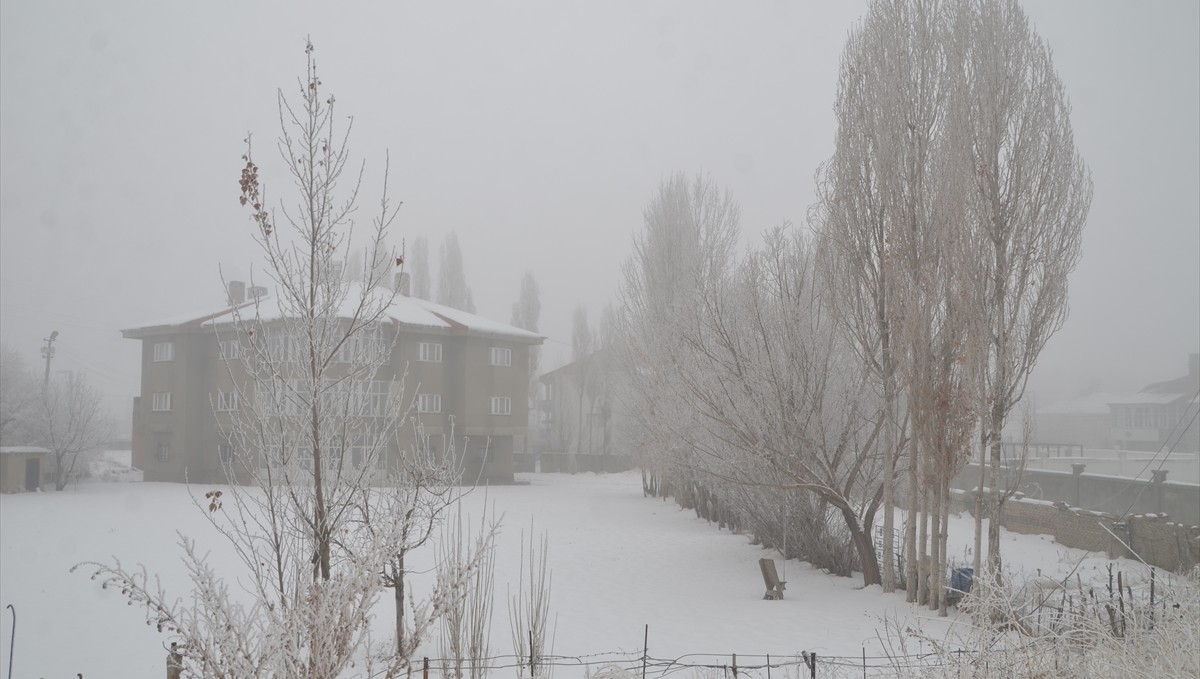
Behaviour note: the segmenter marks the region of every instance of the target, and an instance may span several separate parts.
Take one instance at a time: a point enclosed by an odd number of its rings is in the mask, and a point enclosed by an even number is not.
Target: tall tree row
[[[847,40],[838,75],[835,153],[820,169],[809,237],[782,226],[739,261],[732,252],[738,237],[737,204],[705,179],[667,178],[646,207],[622,289],[620,320],[624,385],[621,405],[633,420],[647,475],[647,492],[665,492],[705,513],[717,505],[786,553],[793,550],[780,540],[809,540],[802,548],[844,572],[851,565],[888,591],[903,583],[909,597],[944,612],[951,480],[964,469],[976,440],[989,451],[991,475],[979,483],[989,506],[988,566],[999,573],[998,525],[1003,506],[1000,435],[1044,344],[1065,319],[1067,277],[1075,264],[1092,191],[1089,176],[1073,145],[1067,101],[1044,42],[1033,32],[1015,0],[877,0]],[[843,534],[852,550],[838,554],[810,537]],[[871,532],[878,511],[882,518],[881,561],[877,561]],[[780,527],[810,525],[807,539]],[[842,517],[836,527],[827,521],[831,511]]]
[[[884,552],[892,555],[890,509],[898,504],[896,462],[902,462],[910,512],[906,528],[907,579],[925,583],[926,548],[932,551],[931,605],[936,605],[945,563],[944,550],[949,481],[968,459],[968,438],[977,428],[991,454],[989,565],[999,573],[1000,435],[1044,344],[1065,318],[1067,276],[1077,261],[1080,235],[1090,199],[1090,179],[1072,144],[1067,102],[1044,43],[1031,29],[1015,0],[899,2],[874,2],[862,24],[852,32],[843,55],[836,108],[839,125],[835,155],[822,169],[815,225],[823,240],[830,276],[844,292],[837,307],[843,326],[874,375],[885,406],[879,416],[902,447],[885,446]],[[884,564],[884,589],[894,586],[890,558]]]
[[[429,246],[427,237],[421,236],[414,239],[411,252],[405,261],[411,273],[411,296],[420,299],[431,300],[431,279],[429,257]]]
[[[452,230],[445,238],[439,249],[438,283],[435,302],[474,314],[475,308],[472,293],[467,283],[461,248],[456,233]]]

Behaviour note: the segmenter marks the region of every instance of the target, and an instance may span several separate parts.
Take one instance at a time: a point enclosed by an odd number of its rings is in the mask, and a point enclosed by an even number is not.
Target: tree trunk
[[[991,416],[991,430],[990,503],[988,534],[988,565],[992,572],[998,585],[1001,581],[1000,525],[1002,520],[1001,483],[1001,464],[1002,442],[1001,435],[1004,419],[1002,405],[997,401],[993,406]]]
[[[405,592],[404,577],[404,556],[402,552],[395,559],[392,565],[392,576],[395,604],[395,616],[397,647],[397,655],[404,657],[404,643],[405,639],[404,628],[404,612],[405,608],[404,599]]]
[[[914,572],[913,584],[911,588],[915,592],[914,601],[919,605],[923,605],[928,596],[928,581],[927,583],[929,556],[928,546],[929,526],[929,497],[928,490],[920,491],[921,510],[917,518],[919,522],[919,534]]]
[[[942,497],[941,506],[942,518],[941,522],[942,528],[939,539],[940,543],[939,552],[941,556],[942,563],[939,569],[939,590],[940,594],[939,617],[946,617],[948,613],[948,603],[946,593],[946,582],[948,563],[947,555],[948,537],[948,518],[950,511],[950,470],[947,470],[943,475],[939,490]]]
[[[942,545],[941,537],[945,529],[942,520],[942,508],[941,504],[940,479],[942,475],[938,469],[935,474],[936,479],[929,493],[930,498],[931,538],[928,577],[928,606],[931,611],[939,608],[941,596],[941,574],[944,568],[945,556],[941,551]]]
[[[920,516],[920,495],[918,483],[918,465],[922,460],[921,452],[919,446],[913,441],[911,448],[912,459],[910,460],[908,480],[909,505],[905,525],[905,578],[906,602],[913,603],[917,601],[918,568],[916,562],[918,558],[917,531],[917,522]]]
[[[981,431],[979,461],[979,477],[974,499],[974,520],[975,528],[974,541],[973,568],[976,575],[981,574],[982,556],[982,525],[983,503],[983,489],[985,485],[985,477],[986,471],[985,456],[987,437],[985,426]]]
[[[860,525],[856,516],[848,507],[839,507],[851,535],[851,539],[859,556],[860,564],[862,569],[864,586],[876,584],[882,584],[879,564],[872,541],[867,529]]]
[[[896,459],[896,443],[894,427],[893,406],[894,397],[889,384],[885,384],[885,432],[884,441],[885,453],[884,457],[883,502],[883,538],[882,542],[883,560],[881,576],[883,591],[887,593],[894,592],[895,586],[894,557],[894,519],[895,509],[894,482]],[[884,379],[890,383],[890,376]]]

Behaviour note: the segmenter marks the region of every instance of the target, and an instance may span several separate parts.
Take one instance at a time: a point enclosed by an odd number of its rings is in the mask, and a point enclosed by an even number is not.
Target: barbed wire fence
[[[654,656],[644,652],[609,652],[575,656],[567,655],[548,655],[533,659],[512,655],[497,655],[479,659],[425,658],[415,667],[411,676],[423,679],[448,679],[457,677],[454,668],[462,667],[463,676],[518,677],[588,677],[592,679],[664,679],[668,677],[718,679],[879,679],[890,677],[918,677],[934,671],[943,676],[958,676],[963,669],[989,671],[981,663],[996,661],[996,653],[991,653],[985,662],[977,652],[963,650],[946,653],[928,653],[905,655],[867,655],[865,648],[859,656],[835,656],[804,652],[794,655],[693,653],[671,658]]]

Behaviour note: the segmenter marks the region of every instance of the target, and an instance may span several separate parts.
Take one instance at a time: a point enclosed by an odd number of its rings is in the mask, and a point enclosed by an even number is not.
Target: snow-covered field
[[[645,625],[649,625],[649,650],[654,657],[675,657],[690,653],[795,655],[804,650],[826,656],[872,655],[880,650],[877,634],[888,616],[937,634],[951,623],[904,603],[903,594],[885,595],[876,587],[861,589],[861,580],[835,577],[794,561],[779,565],[788,584],[786,600],[765,602],[757,558],[774,555],[665,501],[643,498],[637,473],[614,475],[520,475],[520,485],[478,490],[466,500],[468,513],[477,517],[486,503],[505,515],[497,553],[492,649],[494,655],[512,654],[506,591],[518,583],[521,533],[548,531],[552,574],[551,617],[556,621],[554,653],[573,656],[612,652],[641,653]],[[235,563],[180,484],[93,482],[62,492],[0,496],[0,606],[13,604],[17,615],[13,677],[164,677],[164,638],[145,625],[140,610],[126,606],[119,593],[102,590],[82,572],[68,572],[77,561],[120,559],[124,564],[144,563],[171,594],[187,595],[186,578],[176,545],[176,530],[193,537],[217,565]],[[1107,560],[1054,544],[1048,537],[1004,534],[1004,548],[1008,564],[1053,575],[1068,572],[1080,562],[1084,581],[1099,577]],[[950,554],[964,560],[973,530],[968,516],[952,520]],[[7,664],[12,626],[7,608],[0,620],[0,664]],[[381,635],[387,635],[391,604],[382,602],[376,623]],[[418,591],[431,581],[428,574],[415,578]],[[432,548],[417,557],[430,566]],[[429,643],[426,655],[437,657],[437,643]],[[558,677],[577,676],[560,668]]]

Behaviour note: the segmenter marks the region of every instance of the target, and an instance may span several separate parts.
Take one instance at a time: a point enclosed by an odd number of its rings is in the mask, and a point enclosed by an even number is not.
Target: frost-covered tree
[[[51,380],[33,401],[27,416],[27,430],[35,442],[51,451],[55,489],[61,492],[76,475],[76,467],[81,454],[96,451],[112,437],[112,423],[102,407],[103,396],[88,380],[85,374],[73,371],[63,377]]]
[[[577,429],[577,442],[576,451],[580,453],[584,452],[583,438],[585,429],[584,410],[585,397],[588,391],[591,368],[591,358],[593,350],[593,334],[588,319],[586,306],[579,305],[573,313],[572,330],[572,356],[574,364],[573,375],[578,394]]]
[[[944,113],[944,61],[939,32],[944,22],[940,3],[932,2],[899,3],[882,0],[872,3],[862,23],[852,30],[843,52],[835,108],[838,124],[834,156],[820,170],[814,220],[822,238],[823,261],[837,313],[847,336],[874,377],[882,399],[884,474],[883,525],[883,589],[891,592],[895,585],[893,547],[896,469],[904,432],[900,409],[903,348],[899,346],[897,302],[903,282],[899,271],[906,263],[896,250],[903,235],[928,227],[934,146]]]
[[[983,440],[993,453],[993,488],[998,485],[1000,434],[1009,411],[1020,398],[1038,352],[1065,317],[1066,277],[1078,258],[1079,234],[1090,199],[1090,180],[1072,145],[1066,100],[1044,44],[1030,29],[1016,3],[1003,0],[889,2],[878,0],[848,39],[841,66],[836,110],[839,125],[835,155],[819,172],[819,199],[814,213],[840,318],[865,363],[872,368],[883,399],[887,480],[907,470],[910,516],[906,529],[907,579],[924,582],[917,545],[926,545],[924,527],[932,515],[934,532],[944,529],[945,480],[966,462],[963,434],[984,410]],[[899,501],[891,483],[884,488],[884,551],[891,554],[891,508]],[[989,555],[998,560],[998,519],[1002,496],[993,492]],[[975,407],[963,401],[963,394],[976,388],[982,395]],[[891,559],[884,563],[884,588],[891,587]],[[917,503],[921,492],[932,492],[932,506]],[[980,338],[989,338],[989,352],[979,350]]]
[[[411,254],[405,261],[411,273],[411,297],[428,300],[432,299],[428,240],[423,235],[414,239]]]
[[[761,249],[750,253],[727,284],[704,286],[693,320],[682,332],[691,360],[677,365],[680,397],[688,404],[691,415],[674,425],[672,432],[703,432],[690,438],[695,452],[691,463],[709,479],[705,486],[726,484],[710,491],[752,517],[763,517],[774,497],[759,492],[763,486],[816,500],[792,520],[804,516],[809,533],[845,535],[853,555],[824,552],[830,545],[802,544],[786,525],[771,525],[776,519],[751,518],[750,523],[788,556],[798,555],[847,575],[853,566],[862,571],[865,584],[879,584],[881,575],[870,531],[882,499],[882,476],[877,444],[883,422],[871,411],[878,406],[864,368],[842,338],[827,311],[828,297],[822,294],[809,245],[790,225],[769,232]]]
[[[19,351],[8,346],[0,345],[0,444],[15,445],[24,425],[28,425],[28,419],[40,388]],[[19,443],[29,443],[28,439]]]
[[[207,492],[198,504],[241,561],[240,572],[219,574],[197,550],[193,537],[180,536],[193,587],[190,600],[170,598],[143,569],[90,563],[94,576],[146,608],[148,622],[181,643],[185,677],[398,677],[410,670],[409,657],[429,632],[448,595],[478,562],[472,559],[448,570],[422,598],[404,590],[404,556],[427,539],[442,511],[454,502],[457,466],[452,455],[431,449],[419,430],[406,444],[400,435],[412,407],[389,363],[396,335],[386,313],[396,294],[390,284],[390,264],[397,259],[384,240],[396,211],[389,207],[386,168],[379,211],[366,231],[361,277],[344,276],[340,264],[353,249],[354,213],[362,171],[347,175],[349,130],[318,75],[312,44],[306,45],[307,69],[298,84],[298,100],[278,94],[282,130],[277,148],[299,192],[294,201],[271,210],[249,142],[243,161],[241,202],[251,211],[254,233],[274,293],[237,312],[234,323],[215,329],[222,340],[236,339],[240,351],[225,364],[237,398],[226,396],[217,416],[230,450],[223,463],[232,485]],[[369,626],[383,591],[395,588],[397,634],[393,644],[373,644]]]
[[[466,280],[461,248],[456,233],[452,231],[446,235],[439,251],[438,284],[436,301],[440,304],[472,313],[475,311],[472,294]]]
[[[701,175],[691,179],[678,172],[663,180],[643,212],[643,228],[635,235],[633,255],[624,267],[624,280],[620,291],[621,363],[626,380],[619,400],[622,411],[628,415],[629,442],[644,458],[640,461],[650,487],[673,486],[686,506],[689,502],[690,473],[687,461],[689,447],[686,440],[670,434],[661,424],[670,422],[686,408],[673,393],[674,367],[686,357],[681,344],[681,325],[691,322],[702,281],[722,281],[728,274],[739,234],[739,208],[730,193],[719,188],[711,178]]]
[[[1074,146],[1069,103],[1046,42],[1036,33],[1016,0],[980,0],[964,3],[955,26],[955,96],[952,107],[952,123],[970,182],[966,238],[976,246],[975,263],[981,285],[976,303],[985,311],[989,344],[982,392],[983,446],[990,451],[990,488],[998,491],[1003,427],[1024,393],[1027,381],[1045,344],[1067,319],[1068,278],[1079,260],[1083,227],[1090,207],[1092,188],[1090,173]],[[988,559],[992,573],[1001,573],[999,527],[1003,508],[999,492],[992,492],[988,538]]]
[[[519,296],[512,309],[511,324],[516,327],[533,332],[538,332],[541,308],[540,295],[540,287],[532,271],[527,271],[522,278]],[[529,351],[529,373],[530,397],[532,398],[538,367],[540,355],[540,346],[532,346]]]

